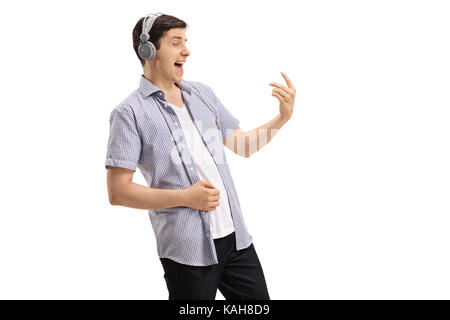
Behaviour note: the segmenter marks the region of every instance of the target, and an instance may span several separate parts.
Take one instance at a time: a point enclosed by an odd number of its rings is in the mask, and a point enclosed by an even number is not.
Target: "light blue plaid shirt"
[[[110,115],[110,129],[105,166],[114,166],[135,170],[137,166],[142,173],[149,187],[161,189],[185,189],[200,180],[192,158],[186,144],[186,140],[177,115],[164,98],[164,93],[145,77],[141,75],[139,88],[133,92],[129,96],[113,109]],[[199,82],[181,80],[178,84],[185,102],[204,141],[216,164],[226,190],[235,230],[236,246],[237,250],[247,248],[253,241],[244,222],[239,201],[226,159],[222,140],[237,129],[239,122],[222,104],[209,86]],[[160,258],[168,258],[180,263],[197,266],[206,266],[219,263],[210,229],[210,211],[197,210],[189,207],[180,206],[176,207],[148,211],[157,242],[157,251]],[[218,114],[221,130],[216,127],[215,115],[204,103],[202,99],[192,87],[194,84],[203,98]]]

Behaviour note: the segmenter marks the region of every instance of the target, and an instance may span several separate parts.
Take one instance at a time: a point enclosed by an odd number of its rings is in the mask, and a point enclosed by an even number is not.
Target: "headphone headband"
[[[163,13],[158,12],[156,13],[151,13],[145,16],[142,27],[142,31],[140,37],[141,42],[138,48],[138,53],[141,59],[145,60],[149,60],[153,59],[156,53],[156,49],[151,41],[149,41],[150,37],[150,31],[152,26],[154,22],[159,16],[163,15]]]

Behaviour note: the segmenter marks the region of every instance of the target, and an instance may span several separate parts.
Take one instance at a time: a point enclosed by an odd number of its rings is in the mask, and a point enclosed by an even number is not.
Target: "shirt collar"
[[[144,98],[146,98],[151,95],[157,92],[159,93],[157,93],[161,98],[163,95],[163,91],[154,85],[151,81],[146,78],[145,78],[143,74],[141,74],[139,89],[141,92]],[[186,81],[184,80],[179,81],[181,82],[176,83],[181,89],[182,90],[188,92],[190,95],[192,89],[190,84]]]

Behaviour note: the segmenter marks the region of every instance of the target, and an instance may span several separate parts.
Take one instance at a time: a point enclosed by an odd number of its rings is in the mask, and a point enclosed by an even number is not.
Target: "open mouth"
[[[178,63],[174,63],[175,67],[175,68],[178,70],[176,71],[183,72],[183,65]]]

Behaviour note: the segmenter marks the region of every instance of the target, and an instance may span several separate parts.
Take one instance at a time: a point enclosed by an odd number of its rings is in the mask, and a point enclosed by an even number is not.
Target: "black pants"
[[[235,244],[235,231],[229,235],[222,238],[214,239],[218,260],[220,263],[208,266],[194,266],[181,264],[167,258],[160,258],[164,271],[164,276],[169,293],[169,300],[191,299],[202,300],[215,300],[217,288],[227,300],[270,300],[262,268],[254,247],[253,243],[247,248],[237,251]]]

